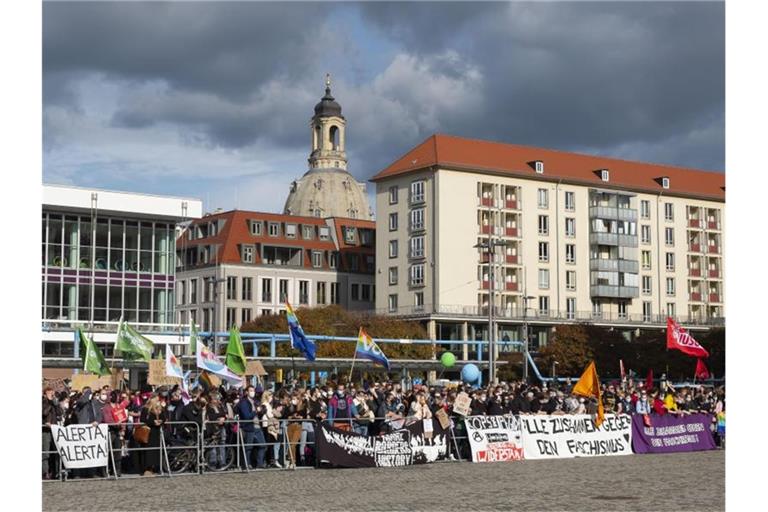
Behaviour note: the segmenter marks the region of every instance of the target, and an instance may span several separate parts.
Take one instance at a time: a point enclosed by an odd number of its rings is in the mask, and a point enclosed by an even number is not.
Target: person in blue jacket
[[[328,414],[327,419],[330,424],[337,428],[348,431],[352,431],[352,420],[358,417],[358,412],[353,400],[353,396],[345,394],[345,386],[339,383],[336,393],[330,399],[328,403]]]
[[[266,468],[265,460],[266,446],[263,432],[260,425],[260,421],[265,412],[260,400],[256,398],[255,388],[252,386],[247,386],[244,398],[238,402],[237,408],[237,412],[239,416],[239,425],[242,432],[246,457],[244,463],[249,466],[253,458],[253,452],[256,451],[256,466],[259,468]]]

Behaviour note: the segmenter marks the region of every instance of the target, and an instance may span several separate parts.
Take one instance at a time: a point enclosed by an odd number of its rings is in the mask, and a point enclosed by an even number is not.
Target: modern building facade
[[[122,317],[158,343],[180,343],[174,324],[175,243],[177,224],[200,217],[203,208],[200,200],[53,185],[43,185],[41,262],[42,266],[41,316],[43,325],[43,355],[51,357],[72,357],[74,353],[74,328],[79,325],[86,329],[107,355],[111,353],[118,322]]]
[[[308,159],[309,169],[300,179],[293,182],[283,212],[288,215],[309,216],[322,218],[337,217],[373,220],[373,214],[367,199],[366,184],[357,182],[347,169],[346,142],[346,121],[341,112],[341,107],[331,94],[330,77],[327,77],[325,95],[315,107],[315,113],[310,122],[311,142],[311,151]]]
[[[426,320],[431,335],[440,339],[487,339],[489,303],[493,302],[500,341],[520,339],[522,324],[531,325],[531,348],[545,344],[554,325],[571,322],[588,322],[613,326],[630,333],[640,328],[661,328],[669,315],[691,328],[723,324],[725,315],[723,233],[725,209],[725,174],[440,135],[434,135],[372,178],[377,187],[376,202],[378,237],[376,248],[377,310]],[[490,258],[487,249],[490,240],[495,247]]]
[[[338,304],[348,310],[368,310],[373,308],[375,297],[374,261],[375,245],[375,222],[360,219],[312,217],[234,210],[208,215],[191,223],[176,242],[178,258],[176,296],[177,322],[184,324],[194,320],[204,332],[213,329],[224,331],[233,325],[241,325],[258,316],[284,313],[286,300],[296,307]]]

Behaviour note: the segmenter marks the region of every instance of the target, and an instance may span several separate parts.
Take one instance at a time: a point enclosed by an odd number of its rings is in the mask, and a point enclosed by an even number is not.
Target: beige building
[[[693,328],[722,324],[725,316],[723,278],[724,174],[439,135],[432,136],[371,179],[377,185],[376,309],[426,320],[431,335],[438,339],[486,339],[489,297],[491,287],[502,348],[504,340],[520,340],[522,322],[531,325],[532,350],[545,343],[554,325],[569,322],[588,322],[614,326],[630,334],[640,328],[664,326],[668,315]],[[486,249],[489,239],[496,245],[490,267]]]

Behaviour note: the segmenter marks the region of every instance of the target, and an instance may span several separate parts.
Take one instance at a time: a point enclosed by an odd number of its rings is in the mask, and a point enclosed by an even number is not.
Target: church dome
[[[372,220],[372,214],[368,201],[365,184],[357,182],[351,174],[345,170],[337,168],[310,169],[302,178],[293,182],[284,209],[285,214],[326,218],[333,217],[354,218],[368,220]]]
[[[326,85],[325,94],[318,103],[314,106],[315,117],[328,117],[333,116],[338,117],[342,117],[340,104],[336,102],[334,97],[331,94],[330,85]]]

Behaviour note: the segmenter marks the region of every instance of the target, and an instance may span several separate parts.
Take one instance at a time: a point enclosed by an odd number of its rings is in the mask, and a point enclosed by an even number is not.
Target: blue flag
[[[387,358],[372,338],[361,327],[359,331],[358,341],[357,342],[355,356],[370,360],[385,367],[389,371],[390,368],[389,363]]]
[[[291,347],[300,351],[308,361],[315,361],[316,347],[314,342],[308,339],[304,333],[294,312],[290,304],[286,302],[287,318],[291,343]]]

